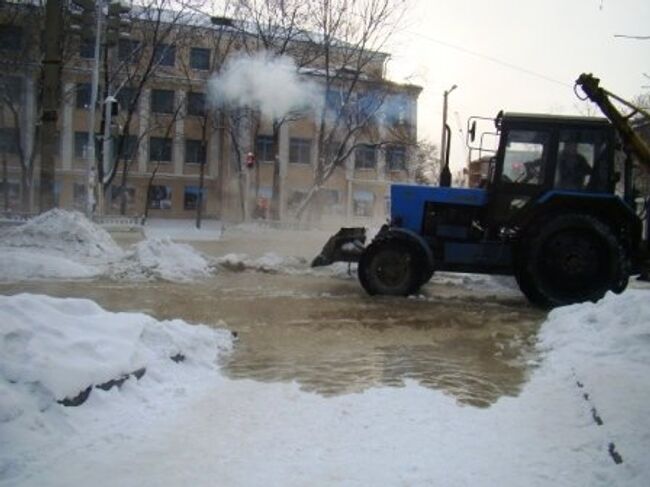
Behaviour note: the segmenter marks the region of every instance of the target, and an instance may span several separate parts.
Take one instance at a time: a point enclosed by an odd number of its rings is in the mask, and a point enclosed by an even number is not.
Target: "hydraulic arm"
[[[593,102],[597,104],[603,113],[611,122],[619,133],[626,150],[634,155],[637,159],[640,165],[650,170],[650,148],[632,128],[630,124],[630,120],[635,114],[640,114],[650,121],[650,113],[636,106],[599,86],[600,80],[592,75],[583,73],[576,81],[576,85],[580,86],[587,97]],[[612,102],[612,99],[631,109],[631,113],[624,115],[620,112]]]

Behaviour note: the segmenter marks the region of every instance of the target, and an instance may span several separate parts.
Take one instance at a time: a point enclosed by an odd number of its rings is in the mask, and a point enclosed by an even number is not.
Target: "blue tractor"
[[[365,247],[365,228],[343,228],[329,240],[312,266],[326,265],[337,261],[358,262],[358,277],[365,290],[372,295],[412,295],[438,271],[513,275],[526,297],[537,306],[548,307],[599,299],[609,290],[619,293],[625,289],[630,275],[647,273],[649,258],[647,208],[645,219],[637,213],[633,183],[633,160],[646,169],[650,167],[650,149],[630,127],[630,116],[623,117],[610,101],[611,97],[626,103],[600,87],[598,79],[583,74],[577,82],[589,98],[598,105],[608,118],[574,117],[509,113],[500,113],[495,120],[499,141],[497,152],[489,163],[489,175],[483,187],[470,189],[396,184],[391,187],[391,219]],[[618,151],[626,155],[620,171],[615,162]],[[615,191],[622,180],[624,188],[622,198]]]

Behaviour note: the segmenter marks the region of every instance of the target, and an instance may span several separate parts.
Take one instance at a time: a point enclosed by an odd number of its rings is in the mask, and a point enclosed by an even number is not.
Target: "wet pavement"
[[[224,373],[231,378],[264,381],[295,381],[305,390],[324,395],[335,395],[359,392],[372,387],[401,386],[407,379],[450,394],[463,404],[485,408],[504,395],[515,396],[526,381],[535,358],[534,343],[543,314],[527,305],[523,298],[500,298],[444,285],[427,284],[418,299],[366,296],[353,276],[270,274],[252,271],[232,272],[223,270],[208,280],[194,283],[86,281],[68,282],[38,282],[0,285],[0,294],[21,292],[42,293],[54,296],[90,298],[110,311],[141,311],[160,319],[182,318],[188,322],[227,327],[240,335],[236,350],[223,362]]]

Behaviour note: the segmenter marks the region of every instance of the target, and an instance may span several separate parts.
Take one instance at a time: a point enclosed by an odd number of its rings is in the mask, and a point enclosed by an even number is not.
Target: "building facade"
[[[117,160],[109,156],[99,172],[104,172],[105,188],[95,210],[99,213],[170,218],[194,218],[200,201],[204,217],[238,221],[250,218],[268,218],[274,185],[279,192],[279,219],[285,221],[293,220],[304,197],[310,191],[319,162],[319,125],[312,114],[293,118],[280,125],[277,150],[278,169],[274,168],[273,122],[260,114],[233,128],[233,118],[218,114],[208,106],[207,79],[225,60],[244,51],[235,41],[228,52],[214,38],[225,33],[212,27],[179,22],[160,24],[175,34],[153,44],[147,37],[147,20],[142,20],[142,29],[134,28],[130,39],[122,39],[106,52],[107,59],[100,73],[100,102],[109,94],[119,100],[120,110],[112,119],[111,154],[119,153]],[[391,181],[413,181],[413,169],[409,163],[410,146],[390,129],[399,126],[412,142],[416,140],[417,98],[421,90],[418,86],[393,84],[383,77],[387,54],[377,53],[376,59],[366,65],[357,83],[359,94],[381,92],[383,102],[371,118],[372,132],[382,137],[358,138],[349,144],[349,155],[320,186],[303,218],[342,221],[385,219]],[[38,192],[38,122],[39,74],[38,23],[29,12],[0,20],[0,90],[0,155],[3,166],[1,204],[4,211],[18,211],[29,201],[34,208]],[[91,91],[91,74],[94,61],[93,43],[72,38],[67,42],[59,114],[59,149],[56,155],[55,199],[60,207],[86,209],[88,180],[98,178],[96,167],[88,162]],[[94,127],[98,160],[102,158],[102,103],[98,104]],[[302,76],[321,82],[318,69],[302,71]],[[147,63],[155,57],[155,70],[145,71]]]

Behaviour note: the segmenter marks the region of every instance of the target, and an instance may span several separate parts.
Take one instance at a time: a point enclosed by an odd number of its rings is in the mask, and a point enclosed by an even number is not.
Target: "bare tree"
[[[196,13],[197,8],[203,5],[202,1],[148,0],[132,8],[130,13],[132,30],[130,39],[121,39],[116,47],[105,49],[103,73],[103,85],[104,100],[109,96],[114,96],[120,101],[121,109],[116,124],[119,128],[117,139],[113,145],[111,163],[106,167],[98,161],[98,174],[101,190],[105,194],[112,184],[116,176],[120,173],[119,190],[121,196],[120,213],[125,215],[127,200],[126,186],[142,140],[155,127],[141,128],[145,120],[139,119],[141,101],[146,90],[161,79],[175,77],[177,54],[188,45],[198,22],[207,22],[207,17]],[[103,116],[102,127],[107,122]],[[138,130],[137,135],[133,135],[134,130]]]
[[[200,128],[200,157],[198,198],[196,212],[196,227],[201,228],[203,207],[205,202],[204,197],[205,167],[207,162],[208,143],[212,132],[216,129],[223,133],[226,116],[223,110],[211,110],[207,105],[207,97],[205,91],[206,76],[210,73],[218,73],[227,57],[231,55],[236,45],[240,42],[242,34],[239,30],[220,25],[207,26],[201,25],[192,30],[188,40],[190,45],[202,45],[204,57],[200,60],[202,64],[198,75],[196,69],[199,59],[192,60],[192,54],[188,57],[181,57],[180,64],[188,94],[185,109],[186,115],[197,123]],[[244,192],[240,183],[240,199],[243,207]],[[241,165],[237,164],[237,171],[241,180]],[[223,11],[228,11],[231,5],[227,1]]]
[[[314,62],[318,54],[312,49],[313,44],[308,41],[309,37],[304,29],[309,20],[309,2],[298,0],[238,0],[233,11],[239,20],[239,24],[244,32],[243,50],[248,54],[263,51],[272,57],[291,56],[298,70]],[[290,111],[282,115],[274,117],[271,123],[271,128],[273,163],[273,176],[270,215],[272,219],[280,219],[280,169],[281,163],[279,154],[280,132],[285,123],[304,117],[303,111]],[[256,140],[257,132],[260,126],[259,118],[254,118],[252,140]],[[256,194],[259,190],[259,178],[256,178]]]
[[[441,165],[439,157],[438,149],[436,145],[426,141],[419,141],[412,151],[412,159],[414,167],[414,178],[417,183],[430,185],[434,185],[438,183],[440,175]]]
[[[32,41],[39,38],[44,6],[39,3],[27,4],[8,2],[2,5],[0,13],[0,30],[3,53],[0,57],[0,123],[2,127],[0,150],[3,155],[3,188],[7,199],[9,190],[7,159],[16,158],[20,168],[20,205],[23,211],[31,211],[33,202],[32,191],[34,164],[36,158],[39,136],[38,126],[35,122],[40,116],[40,106],[41,94],[40,83],[42,54],[38,44]],[[26,83],[33,84],[34,99],[28,99],[26,91]]]
[[[415,145],[414,130],[400,114],[407,107],[398,107],[406,100],[384,80],[384,66],[387,56],[382,50],[396,29],[397,23],[405,11],[405,3],[393,0],[364,0],[357,2],[349,2],[345,0],[318,0],[310,2],[309,28],[311,47],[310,51],[318,53],[314,63],[314,76],[318,77],[324,88],[324,102],[317,116],[317,162],[311,187],[297,210],[297,217],[301,217],[313,198],[338,167],[342,167],[357,148],[366,145],[375,149],[385,148],[399,140],[408,145]]]

